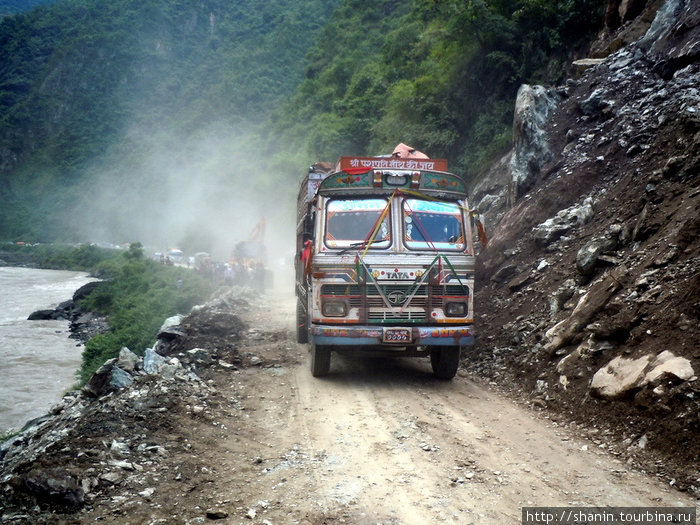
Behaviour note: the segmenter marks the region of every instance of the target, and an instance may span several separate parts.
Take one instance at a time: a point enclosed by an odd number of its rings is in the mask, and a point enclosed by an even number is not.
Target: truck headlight
[[[467,313],[467,304],[464,302],[448,302],[445,306],[445,315],[451,317],[465,317]]]
[[[345,302],[335,301],[328,301],[322,303],[322,312],[325,317],[343,317],[347,315],[347,305]]]

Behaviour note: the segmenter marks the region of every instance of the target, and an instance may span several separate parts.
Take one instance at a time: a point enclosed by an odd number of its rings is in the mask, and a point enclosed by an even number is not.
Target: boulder
[[[620,278],[628,271],[623,264],[615,271],[605,275],[591,286],[587,293],[582,296],[569,317],[561,321],[549,329],[545,334],[548,341],[544,347],[545,351],[551,354],[561,347],[570,343],[579,332],[587,325],[598,311],[603,308],[610,298],[621,287]]]
[[[616,242],[609,238],[605,237],[599,237],[589,242],[578,251],[576,257],[576,266],[579,272],[583,275],[589,275],[593,273],[601,255],[606,252],[612,250],[616,247]]]
[[[147,349],[144,356],[143,367],[144,372],[150,375],[159,375],[171,379],[175,377],[178,372],[184,373],[184,370],[179,361],[175,357],[167,360],[152,349]]]
[[[511,278],[516,274],[518,270],[516,265],[510,263],[506,263],[497,270],[495,274],[491,277],[491,281],[498,283],[507,281]]]
[[[671,351],[665,351],[654,358],[649,354],[636,359],[632,359],[619,356],[612,360],[594,374],[590,387],[593,394],[608,399],[615,399],[623,397],[631,391],[640,389],[648,385],[652,388],[658,386],[659,382],[666,378],[672,378],[677,382],[694,380],[696,376],[693,367],[688,359],[675,356]]]
[[[574,228],[585,224],[590,221],[594,214],[592,205],[593,201],[591,197],[587,197],[583,202],[559,211],[555,216],[534,227],[532,231],[535,241],[540,245],[545,246],[555,241]]]
[[[123,347],[120,351],[118,358],[117,366],[121,369],[129,373],[131,373],[138,369],[140,365],[141,358],[134,353],[130,351],[127,347]]]
[[[648,355],[635,359],[630,359],[619,356],[615,358],[595,373],[591,382],[590,388],[592,393],[601,397],[608,399],[615,399],[623,396],[632,390],[640,388],[644,385],[645,372],[648,365],[652,358]]]
[[[605,253],[615,250],[624,240],[629,233],[620,224],[613,224],[606,230],[602,236],[593,239],[579,250],[576,257],[576,264],[577,268],[582,275],[591,275]],[[614,262],[615,259],[608,258],[608,262]]]
[[[646,51],[656,51],[655,47],[663,45],[663,40],[669,38],[669,34],[674,28],[674,23],[681,14],[685,2],[682,0],[665,0],[662,6],[656,13],[655,17],[646,33],[637,43],[640,48]],[[691,4],[685,6],[689,9]]]
[[[82,391],[86,394],[93,397],[101,397],[107,393],[127,387],[133,382],[133,377],[128,373],[117,366],[117,359],[110,359],[103,364],[93,375],[83,388]]]
[[[511,189],[510,200],[511,206],[525,192],[533,185],[543,166],[553,157],[549,148],[544,126],[555,110],[560,100],[560,96],[555,90],[542,87],[523,84],[519,88],[516,98],[513,129],[514,147],[514,154],[511,159]]]
[[[55,319],[54,315],[56,311],[49,309],[45,309],[43,310],[39,310],[32,313],[28,316],[27,320],[51,320]]]
[[[73,301],[78,301],[85,298],[102,285],[103,281],[93,281],[88,283],[87,283],[74,292],[73,297]]]
[[[210,351],[202,348],[193,348],[195,349],[188,350],[187,353],[188,356],[193,362],[205,365],[209,365],[214,362]]]
[[[656,357],[656,359],[650,364],[648,372],[645,377],[645,381],[653,385],[663,378],[670,376],[678,380],[685,381],[690,380],[695,377],[695,372],[689,360],[685,358],[676,356],[671,351],[664,351]]]
[[[166,319],[160,329],[157,338],[169,341],[183,336],[185,333],[179,324],[182,322],[183,316],[179,314]]]
[[[576,283],[574,279],[567,279],[552,295],[550,306],[550,313],[555,314],[560,311],[568,300],[571,299],[576,291],[577,287]]]
[[[18,489],[35,497],[38,502],[42,503],[57,504],[70,507],[77,507],[82,505],[85,500],[84,490],[80,487],[77,479],[64,468],[55,467],[53,468],[36,468],[12,480],[12,484]]]
[[[584,100],[579,103],[579,109],[583,115],[591,117],[597,116],[601,114],[611,106],[611,102],[604,100],[604,93],[602,89],[596,89]]]

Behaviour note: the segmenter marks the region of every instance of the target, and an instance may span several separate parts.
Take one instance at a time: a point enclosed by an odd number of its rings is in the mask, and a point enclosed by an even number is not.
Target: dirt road
[[[233,371],[214,367],[209,383],[215,389],[207,402],[172,411],[172,426],[167,432],[167,457],[119,486],[110,499],[93,501],[92,509],[82,514],[82,523],[200,523],[218,518],[222,523],[397,524],[457,523],[462,524],[519,524],[522,506],[695,506],[694,500],[660,481],[635,472],[593,442],[579,438],[574,428],[559,426],[540,413],[522,407],[460,373],[451,383],[433,379],[428,360],[349,359],[334,355],[330,375],[322,379],[310,377],[307,348],[294,342],[293,298],[273,297],[241,314],[251,328],[239,347],[242,356],[258,364]]]

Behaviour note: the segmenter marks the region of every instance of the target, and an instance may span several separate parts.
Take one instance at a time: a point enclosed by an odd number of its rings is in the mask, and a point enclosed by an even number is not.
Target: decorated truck
[[[473,344],[474,257],[471,219],[465,183],[460,177],[447,171],[447,160],[380,157],[342,157],[335,166],[320,163],[312,166],[302,182],[298,197],[296,248],[297,341],[310,344],[312,376],[328,375],[333,352],[356,353],[366,351],[382,355],[429,357],[434,375],[442,379],[453,379],[458,369],[461,349]]]

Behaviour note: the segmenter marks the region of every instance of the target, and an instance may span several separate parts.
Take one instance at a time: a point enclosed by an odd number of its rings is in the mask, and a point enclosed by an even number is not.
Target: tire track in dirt
[[[520,521],[521,507],[542,505],[615,506],[694,505],[687,497],[626,467],[618,460],[560,427],[461,377],[447,383],[433,379],[427,361],[343,358],[335,355],[331,375],[323,379],[312,378],[305,364],[288,371],[295,395],[294,417],[288,418],[285,433],[304,459],[297,467],[307,481],[293,492],[311,491],[314,505],[308,505],[307,516],[320,512],[328,524],[335,513],[354,523],[507,523]]]
[[[218,487],[221,494],[237,489],[238,512],[252,523],[349,524],[401,524],[452,523],[481,525],[519,523],[522,506],[694,506],[692,499],[653,478],[637,472],[588,440],[546,418],[545,414],[523,407],[462,375],[449,382],[434,379],[427,359],[389,359],[333,355],[331,373],[322,379],[310,376],[307,347],[293,343],[294,323],[283,300],[269,302],[266,317],[284,325],[290,339],[278,341],[273,348],[256,347],[252,340],[242,350],[253,350],[267,361],[279,363],[266,368],[241,370],[236,379],[246,426],[238,431],[249,441],[246,448],[234,443],[227,452],[214,450],[207,456],[234,472],[227,486]],[[246,508],[258,511],[247,516]]]

